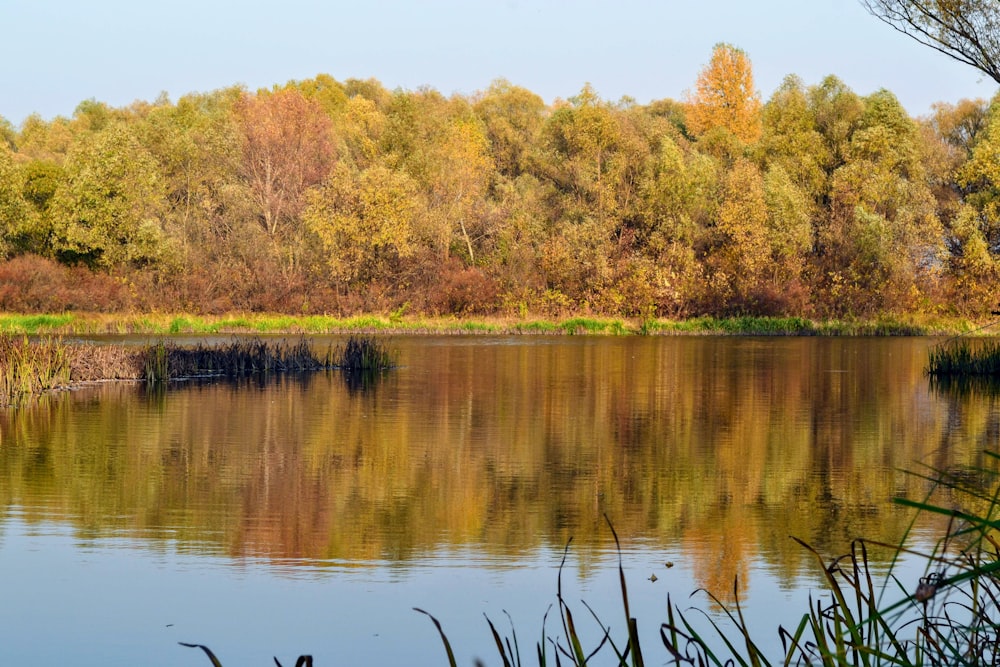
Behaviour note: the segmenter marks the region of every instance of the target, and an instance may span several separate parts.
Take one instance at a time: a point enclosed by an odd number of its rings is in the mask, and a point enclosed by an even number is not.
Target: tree
[[[475,122],[458,120],[449,127],[445,135],[434,149],[436,159],[429,194],[429,204],[432,213],[441,216],[441,239],[438,244],[442,252],[442,259],[448,260],[453,236],[457,233],[468,254],[468,263],[475,265],[476,259],[473,242],[486,235],[486,230],[477,229],[473,226],[482,207],[494,167],[488,151],[488,143],[479,124]]]
[[[829,150],[817,125],[815,114],[810,107],[807,92],[801,80],[795,76],[788,76],[765,106],[763,112],[763,132],[760,144],[760,152],[764,163],[769,166],[778,166],[817,201],[825,190],[827,177],[824,167],[830,163]]]
[[[695,136],[700,136],[715,128],[727,129],[742,142],[752,143],[759,138],[761,130],[761,100],[755,88],[750,59],[744,51],[732,45],[721,43],[714,47],[710,62],[699,74],[694,92],[689,95],[687,120],[688,126]]]
[[[936,212],[936,204],[921,163],[920,132],[892,93],[882,90],[864,99],[864,109],[849,140],[844,157],[846,162],[832,175],[828,219],[817,233],[819,276],[827,307],[837,314],[851,313],[856,315],[913,308],[941,263],[943,244],[941,224]]]
[[[239,128],[242,134],[242,173],[256,208],[261,224],[273,239],[283,227],[297,220],[306,203],[305,194],[307,189],[322,182],[333,164],[332,123],[319,104],[308,100],[297,89],[286,89],[271,93],[262,92],[255,95],[245,95],[236,105]]]
[[[981,71],[1000,84],[1000,4],[993,0],[860,0],[866,9],[874,16],[920,43]]]
[[[34,216],[31,207],[23,196],[23,178],[14,162],[13,153],[4,143],[0,142],[0,258],[15,249],[19,239],[30,226],[30,222]]]
[[[336,166],[321,187],[308,192],[309,207],[302,213],[305,224],[319,239],[325,251],[329,268],[336,280],[344,284],[366,283],[381,277],[383,273],[414,252],[413,225],[418,208],[415,183],[404,173],[376,165],[358,174],[342,163]]]
[[[540,97],[526,89],[515,86],[505,80],[500,79],[493,82],[475,103],[474,110],[483,121],[498,171],[506,177],[514,178],[525,170],[528,155],[537,138],[543,123],[545,106]]]
[[[165,251],[160,208],[164,199],[158,165],[126,125],[116,123],[89,137],[68,156],[66,167],[66,179],[53,197],[49,209],[53,226],[53,249],[59,258],[68,262],[81,262],[93,267],[112,269],[129,264],[144,265],[159,259]]]

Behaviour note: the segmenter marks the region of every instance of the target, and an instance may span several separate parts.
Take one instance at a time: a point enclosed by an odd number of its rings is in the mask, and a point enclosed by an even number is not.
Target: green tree
[[[505,80],[501,79],[493,82],[487,90],[476,99],[473,107],[476,114],[483,122],[497,170],[506,178],[515,178],[528,169],[528,157],[536,144],[544,121],[545,104],[539,96],[526,89],[516,86]]]
[[[23,176],[14,161],[13,152],[4,144],[0,142],[0,256],[6,256],[21,245],[23,236],[33,227],[34,220],[37,215],[23,196]]]
[[[82,262],[90,266],[108,269],[152,263],[163,257],[167,250],[161,222],[163,193],[158,164],[126,125],[116,123],[87,138],[70,153],[66,165],[66,180],[54,195],[49,208],[53,226],[53,250],[60,259],[67,262]]]
[[[764,165],[779,167],[812,197],[818,201],[824,194],[827,184],[826,168],[831,160],[830,151],[818,126],[816,116],[810,105],[807,89],[797,76],[788,76],[763,108],[763,130],[759,149]]]
[[[707,260],[711,273],[709,279],[717,307],[744,312],[755,312],[756,302],[765,274],[769,267],[771,256],[768,234],[768,213],[763,177],[756,165],[748,160],[739,160],[727,174],[722,191],[712,249]]]
[[[64,161],[71,148],[78,139],[69,120],[63,117],[58,117],[49,122],[44,121],[39,114],[31,114],[22,123],[16,141],[19,158],[25,159],[48,160],[61,165]]]
[[[832,175],[829,218],[818,234],[819,257],[826,306],[838,314],[849,312],[862,315],[888,311],[913,309],[928,292],[941,259],[943,237],[934,199],[922,168],[917,126],[890,92],[880,91],[864,99],[864,110],[846,148],[846,163]]]
[[[952,278],[956,287],[954,299],[981,314],[999,305],[996,288],[1000,266],[1000,99],[994,99],[988,114],[986,128],[979,133],[970,159],[957,171],[957,181],[965,195],[964,202],[950,231],[949,238]]]

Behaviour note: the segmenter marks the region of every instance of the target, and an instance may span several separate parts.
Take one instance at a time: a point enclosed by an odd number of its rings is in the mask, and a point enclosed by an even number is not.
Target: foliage
[[[997,308],[995,285],[1000,275],[1000,177],[996,174],[1000,111],[978,100],[938,105],[933,116],[916,122],[887,90],[861,97],[832,75],[812,86],[790,75],[764,105],[754,88],[749,54],[720,43],[684,101],[605,101],[589,83],[574,97],[547,104],[532,92],[500,79],[476,95],[447,97],[431,89],[388,91],[375,80],[336,80],[325,74],[252,93],[239,86],[114,108],[93,99],[82,102],[71,118],[27,118],[0,147],[0,253],[5,258],[0,307],[25,312],[74,310],[355,316],[407,308],[416,315],[651,318],[741,315],[858,318],[950,315],[981,319]]]
[[[715,46],[709,63],[698,76],[695,90],[688,99],[689,109],[687,116],[688,126],[697,137],[715,128],[723,128],[744,143],[752,143],[760,137],[760,117],[761,101],[755,87],[750,59],[746,53],[737,47],[723,43]]]

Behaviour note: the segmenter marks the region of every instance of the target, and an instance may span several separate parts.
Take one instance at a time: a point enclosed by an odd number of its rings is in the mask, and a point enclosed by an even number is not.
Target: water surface
[[[495,656],[483,613],[500,622],[511,612],[526,659],[532,657],[544,612],[555,599],[558,564],[572,537],[562,585],[570,603],[587,600],[608,624],[620,622],[616,556],[605,515],[621,536],[633,610],[647,639],[646,659],[666,660],[656,636],[668,593],[683,598],[700,586],[731,600],[734,586],[769,638],[779,617],[793,625],[809,590],[818,588],[814,560],[788,537],[795,535],[834,556],[860,535],[894,542],[903,534],[912,515],[891,505],[892,496],[920,497],[924,483],[900,471],[924,464],[940,467],[976,463],[983,448],[1000,448],[1000,401],[994,396],[933,390],[923,372],[931,339],[574,337],[447,337],[388,338],[402,366],[374,383],[347,382],[339,373],[286,377],[274,381],[186,382],[164,390],[129,384],[102,384],[51,397],[30,408],[0,415],[0,663],[203,665],[207,659],[176,641],[208,643],[226,665],[293,663],[298,653],[313,653],[317,664],[443,664],[444,653],[432,624],[411,607],[426,608],[442,621],[463,664]],[[930,522],[919,527],[928,536],[942,528]]]

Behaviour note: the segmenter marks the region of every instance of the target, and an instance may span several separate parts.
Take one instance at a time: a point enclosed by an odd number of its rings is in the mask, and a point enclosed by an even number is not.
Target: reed
[[[28,398],[68,384],[70,380],[70,356],[65,345],[61,341],[54,339],[44,339],[37,341],[31,341],[26,337],[19,337],[0,335],[0,407],[17,405]]]
[[[913,551],[904,544],[891,545],[875,541],[855,540],[848,553],[828,559],[805,542],[793,538],[811,554],[824,585],[822,595],[810,596],[807,608],[792,628],[776,628],[783,649],[779,655],[766,655],[747,623],[737,594],[731,607],[709,592],[707,597],[724,612],[718,621],[699,609],[685,611],[668,596],[665,621],[660,626],[660,639],[671,664],[698,667],[733,665],[756,667],[775,664],[865,667],[955,665],[996,665],[1000,660],[1000,540],[996,534],[1000,529],[1000,455],[986,451],[987,465],[963,469],[926,469],[916,474],[930,482],[930,490],[923,500],[896,499],[898,503],[924,513],[944,515],[950,519],[944,535],[929,551]],[[619,584],[627,631],[615,641],[608,626],[584,603],[599,629],[589,639],[580,635],[572,612],[562,595],[561,578],[565,555],[559,569],[556,603],[562,634],[552,635],[547,628],[548,611],[543,617],[541,639],[535,646],[539,666],[552,664],[567,662],[578,667],[594,663],[600,650],[614,654],[599,663],[635,667],[645,664],[634,617],[630,615],[627,589],[617,535],[608,520],[619,554]],[[524,665],[515,635],[504,639],[487,616],[487,624],[503,666]],[[895,568],[902,555],[918,556],[925,562],[924,575],[914,582]],[[892,549],[893,555],[888,572],[876,577],[869,559],[869,547]],[[417,609],[432,618],[444,644],[450,666],[456,664],[445,630],[430,613]]]
[[[332,356],[332,366],[347,371],[358,371],[369,372],[387,370],[396,367],[395,355],[373,336],[351,336],[344,345],[337,347]]]
[[[961,377],[965,376],[1000,377],[1000,341],[984,341],[974,346],[969,340],[961,338],[936,346],[930,350],[927,373],[935,377],[956,376]]]
[[[259,338],[237,339],[220,346],[209,346],[201,345],[191,348],[160,342],[144,349],[142,379],[152,383],[184,378],[219,376],[230,377],[242,377],[248,375],[315,371],[331,367],[332,352],[328,351],[324,356],[317,356],[304,337],[293,343],[285,341],[266,341]]]
[[[254,339],[236,339],[224,345],[185,347],[162,341],[143,346],[105,345],[86,343],[70,343],[60,338],[36,339],[0,334],[0,407],[14,406],[31,397],[76,383],[110,380],[135,380],[158,383],[184,378],[207,377],[241,377],[249,375],[315,371],[335,367],[333,346],[319,356],[303,337],[294,342]],[[359,339],[365,363],[383,364],[392,357],[381,346],[367,339]]]

